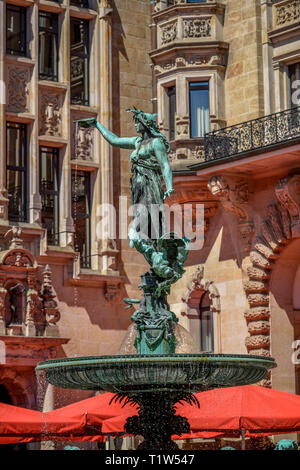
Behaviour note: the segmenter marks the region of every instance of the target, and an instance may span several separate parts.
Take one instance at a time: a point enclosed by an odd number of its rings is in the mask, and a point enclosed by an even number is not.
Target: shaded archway
[[[299,333],[300,326],[299,321],[299,313],[295,307],[294,300],[295,282],[297,282],[297,273],[299,269],[300,261],[300,239],[296,238],[289,243],[284,249],[277,260],[271,274],[269,285],[269,305],[271,320],[270,340],[271,346],[270,351],[272,356],[276,358],[277,368],[272,371],[272,386],[277,389],[294,393],[297,391],[296,380],[296,368],[293,359],[293,344]],[[300,282],[298,286],[300,290]]]

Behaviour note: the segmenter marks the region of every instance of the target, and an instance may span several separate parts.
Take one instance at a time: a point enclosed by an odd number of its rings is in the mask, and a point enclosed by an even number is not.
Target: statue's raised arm
[[[77,121],[80,126],[86,128],[94,127],[98,129],[104,138],[112,145],[116,147],[127,149],[134,149],[136,146],[136,142],[139,137],[119,137],[105,127],[94,118],[90,118]]]

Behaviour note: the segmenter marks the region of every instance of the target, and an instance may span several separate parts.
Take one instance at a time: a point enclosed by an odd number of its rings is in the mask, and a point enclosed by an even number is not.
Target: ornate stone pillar
[[[5,287],[4,288],[5,282],[5,276],[0,275],[0,335],[4,335],[6,334],[5,315],[5,299],[7,291]]]
[[[8,219],[8,203],[6,187],[6,149],[5,106],[6,97],[5,82],[5,64],[4,60],[5,56],[5,52],[6,20],[6,6],[5,2],[0,2],[0,14],[1,18],[0,27],[0,143],[1,141],[0,150],[0,220],[1,224],[8,224],[7,217]]]
[[[99,114],[100,122],[109,129],[112,129],[112,35],[111,14],[112,10],[108,0],[102,0],[99,10],[100,46],[101,53],[100,88],[100,101],[101,105]],[[111,145],[104,139],[100,139],[101,171],[101,204],[114,206],[114,196],[113,153]],[[101,270],[103,274],[119,274],[116,265],[116,260],[118,252],[115,240],[107,239],[106,235],[102,233],[99,242],[99,251],[101,262]]]
[[[30,123],[31,131],[31,136],[29,140],[29,153],[28,158],[30,171],[29,172],[29,223],[40,223],[41,217],[41,205],[39,169],[39,142],[38,138],[39,130],[39,119],[35,119]],[[36,65],[32,70],[31,84],[29,98],[32,93],[32,102],[30,108],[33,115],[37,117],[39,116],[39,105],[37,97],[38,95],[38,66]],[[37,4],[32,5],[32,13],[31,18],[33,31],[38,31],[38,17],[39,13]],[[39,42],[38,37],[34,37],[32,41],[32,45],[31,49],[32,59],[38,62],[38,52]]]
[[[36,281],[34,271],[29,270],[27,276],[28,289],[26,297],[26,312],[24,330],[24,336],[36,336],[35,315],[39,306],[38,304],[39,300],[38,292],[36,290]]]
[[[55,298],[55,294],[53,290],[52,281],[52,273],[48,264],[43,271],[43,280],[41,294],[42,299],[43,303],[43,310],[46,322],[46,326],[44,334],[46,336],[56,337],[59,336],[58,328],[56,323],[60,320],[60,315]]]
[[[71,175],[71,170],[70,166],[71,156],[71,145],[65,145],[60,148],[62,175],[61,176],[61,183],[62,193],[60,199],[61,214],[60,221],[60,245],[63,247],[74,247],[74,225],[72,215]],[[65,103],[71,103],[70,78],[70,18],[69,14],[66,14],[61,20],[61,49],[63,52],[59,57],[61,65],[60,70],[60,81],[68,84],[65,96]],[[63,116],[66,117],[66,122],[63,122],[62,133],[67,139],[70,142],[73,137],[72,134],[72,127],[70,106]]]

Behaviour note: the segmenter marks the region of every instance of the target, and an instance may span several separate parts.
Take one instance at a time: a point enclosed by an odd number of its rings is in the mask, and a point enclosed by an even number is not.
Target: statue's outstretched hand
[[[96,127],[97,120],[95,119],[97,118],[90,118],[86,119],[83,119],[78,121],[79,126],[82,127],[87,128]]]
[[[164,200],[168,197],[173,193],[174,193],[174,189],[172,188],[168,190],[167,190],[164,195]]]

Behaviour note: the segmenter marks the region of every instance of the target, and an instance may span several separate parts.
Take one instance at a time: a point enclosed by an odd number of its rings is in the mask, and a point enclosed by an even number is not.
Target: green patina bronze
[[[173,192],[172,175],[167,156],[169,145],[164,135],[160,133],[155,121],[155,115],[145,113],[135,108],[129,111],[133,113],[136,129],[141,136],[126,138],[116,136],[94,119],[81,120],[78,124],[84,127],[96,127],[109,143],[120,148],[131,149],[132,175],[131,179],[132,195],[132,202],[135,208],[133,222],[129,232],[130,245],[141,253],[149,264],[149,271],[144,274],[139,288],[143,291],[141,299],[124,298],[126,309],[138,305],[132,317],[137,329],[135,344],[138,354],[57,359],[40,363],[36,369],[45,372],[47,380],[52,384],[61,387],[88,390],[102,390],[116,393],[114,400],[122,402],[133,402],[139,405],[139,415],[126,419],[125,433],[144,436],[144,441],[137,449],[154,450],[175,450],[179,447],[172,441],[171,436],[190,432],[190,427],[186,418],[176,414],[176,402],[183,401],[199,406],[194,392],[220,387],[225,387],[257,383],[266,377],[268,370],[277,366],[273,358],[247,355],[199,354],[176,354],[176,342],[174,327],[178,320],[175,314],[171,312],[167,300],[171,287],[184,273],[183,267],[189,252],[189,240],[167,232],[163,201]]]
[[[94,118],[78,121],[79,126],[87,128],[92,127],[97,128],[105,139],[113,146],[133,150],[130,157],[132,168],[131,186],[132,194],[133,220],[129,232],[130,246],[135,248],[143,255],[150,266],[150,270],[142,276],[142,282],[139,286],[143,291],[139,309],[132,315],[132,319],[137,325],[137,334],[135,344],[138,354],[175,354],[176,340],[174,333],[174,326],[178,320],[175,314],[170,311],[167,299],[171,285],[181,278],[184,272],[183,267],[188,255],[190,240],[186,237],[181,239],[175,232],[167,233],[164,200],[173,193],[172,174],[167,155],[170,147],[166,137],[160,132],[156,123],[156,116],[134,108],[126,111],[133,113],[136,131],[142,135],[135,137],[118,137],[107,129]],[[126,299],[127,308],[133,304],[135,300]]]

